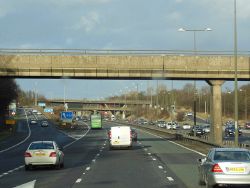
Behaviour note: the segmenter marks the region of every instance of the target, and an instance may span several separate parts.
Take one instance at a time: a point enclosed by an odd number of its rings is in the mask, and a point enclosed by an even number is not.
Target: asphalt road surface
[[[28,125],[25,119],[20,122],[21,128],[26,135],[26,140],[22,143],[15,147],[8,149],[8,144],[5,144],[6,151],[0,152],[0,187],[27,187],[50,188],[87,187],[91,188],[100,187],[112,187],[116,188],[139,187],[147,188],[158,187],[183,188],[187,187],[194,188],[199,188],[198,182],[197,159],[202,157],[201,154],[196,153],[150,133],[144,132],[138,130],[138,141],[134,143],[132,150],[109,150],[109,146],[107,138],[107,128],[118,124],[105,122],[104,128],[100,130],[88,130],[86,125],[82,122],[82,128],[70,132],[64,133],[56,129],[52,122],[48,127],[42,127],[39,125]],[[23,155],[30,142],[35,140],[55,140],[62,146],[64,146],[65,162],[65,168],[58,170],[51,168],[39,168],[32,171],[24,171],[24,160]],[[45,118],[42,116],[36,116],[38,122]],[[9,146],[14,144],[13,138],[9,143]]]

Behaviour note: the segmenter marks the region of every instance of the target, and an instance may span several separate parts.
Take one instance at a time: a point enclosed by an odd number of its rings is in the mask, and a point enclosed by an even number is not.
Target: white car
[[[190,130],[191,129],[191,125],[187,123],[184,123],[182,127],[184,130]]]
[[[61,169],[59,168],[64,167],[64,153],[63,153],[61,148],[59,148],[55,141],[36,141],[31,143],[25,152],[24,156],[25,166],[25,170],[32,170],[34,166],[52,166],[58,169]]]

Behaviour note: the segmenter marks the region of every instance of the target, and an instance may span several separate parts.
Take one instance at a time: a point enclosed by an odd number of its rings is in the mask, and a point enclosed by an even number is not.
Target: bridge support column
[[[210,112],[211,118],[211,123],[210,138],[213,143],[220,145],[222,145],[222,102],[221,91],[221,87],[225,81],[219,80],[210,80],[206,82],[211,86],[211,97],[210,102],[211,100]]]

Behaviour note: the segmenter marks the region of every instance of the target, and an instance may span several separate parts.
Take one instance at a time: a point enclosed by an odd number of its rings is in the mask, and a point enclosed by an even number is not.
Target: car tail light
[[[50,157],[56,157],[56,152],[51,152],[50,155]]]
[[[109,139],[111,139],[111,135],[112,137],[111,132],[112,131],[109,131],[108,134]]]
[[[31,153],[27,152],[25,152],[24,157],[32,157]]]
[[[214,164],[211,171],[217,173],[222,173],[223,172],[219,165],[220,164]]]

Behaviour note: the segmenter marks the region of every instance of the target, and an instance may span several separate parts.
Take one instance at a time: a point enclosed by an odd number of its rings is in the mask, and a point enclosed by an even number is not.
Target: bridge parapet
[[[35,54],[0,54],[0,76],[27,77],[70,77],[85,78],[108,79],[112,79],[116,78],[121,79],[150,79],[154,78],[187,79],[194,79],[207,80],[211,79],[224,80],[234,80],[234,56],[212,55],[201,55],[197,56],[185,55],[171,55],[167,54],[155,55],[136,54],[128,55],[107,55],[92,55],[75,55],[65,54],[53,55],[45,53],[41,55]],[[250,80],[250,56],[238,56],[238,76],[239,80]]]

